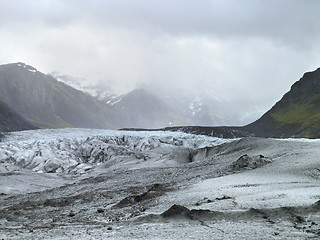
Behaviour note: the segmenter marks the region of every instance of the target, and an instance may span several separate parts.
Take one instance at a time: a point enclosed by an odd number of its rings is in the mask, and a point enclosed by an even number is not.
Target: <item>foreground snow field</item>
[[[59,130],[43,130],[16,132],[6,136],[0,144],[0,239],[196,239],[319,239],[320,233],[320,141],[316,140],[294,139],[281,140],[271,139],[249,138],[229,140],[174,132],[135,132],[81,129],[63,129]]]

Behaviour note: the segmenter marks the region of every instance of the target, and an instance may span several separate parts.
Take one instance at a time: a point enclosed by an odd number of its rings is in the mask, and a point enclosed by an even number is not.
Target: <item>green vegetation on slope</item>
[[[303,77],[292,86],[290,91],[284,95],[284,97],[270,110],[257,121],[245,127],[245,129],[255,133],[256,135],[266,137],[295,137],[320,138],[320,68],[315,71],[306,73]]]

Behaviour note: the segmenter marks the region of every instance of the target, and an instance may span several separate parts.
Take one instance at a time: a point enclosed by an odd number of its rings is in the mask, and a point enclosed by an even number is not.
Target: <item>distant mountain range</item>
[[[122,107],[127,104],[131,104],[129,118],[136,118],[132,121],[137,122],[136,117],[137,115],[138,119],[140,115],[146,115],[143,124],[137,124],[140,126],[150,127],[151,126],[155,126],[154,122],[163,123],[167,126],[174,122],[184,125],[215,126],[224,125],[243,124],[246,120],[237,115],[233,104],[224,102],[218,99],[213,94],[208,92],[204,93],[197,93],[197,88],[190,94],[188,94],[183,91],[177,92],[173,92],[168,89],[163,91],[146,86],[142,89],[136,89],[129,93],[118,96],[112,92],[111,88],[104,83],[92,84],[88,80],[65,75],[55,72],[49,74],[58,80],[74,88],[97,98],[112,106],[120,106]],[[150,119],[150,112],[152,112],[152,107],[147,109],[144,106],[144,112],[141,106],[152,102],[159,103],[163,106],[165,105],[170,116],[169,119],[165,119],[165,117],[162,113],[159,120],[154,119]],[[132,97],[135,98],[134,103],[127,101],[127,99]],[[152,98],[152,101],[143,101],[147,98]],[[160,109],[158,112],[153,113],[159,117]],[[126,103],[121,103],[122,99],[126,101]],[[133,110],[137,110],[137,112],[133,114]],[[150,111],[146,114],[146,110],[150,110]],[[173,117],[176,121],[172,121]],[[152,120],[150,122],[146,120]]]
[[[121,96],[117,96],[107,91],[88,86],[81,86],[68,76],[55,74],[46,75],[23,63],[0,65],[0,131],[10,131],[37,128],[52,128],[73,127],[96,128],[107,128],[111,129],[126,128],[157,129],[168,127],[167,130],[180,130],[188,132],[224,137],[254,136],[267,137],[303,137],[316,138],[320,137],[320,68],[315,71],[304,74],[302,78],[292,86],[290,91],[277,103],[257,121],[243,127],[204,127],[203,125],[213,126],[225,121],[231,116],[224,112],[222,104],[214,104],[210,96],[193,97],[165,96],[154,94],[144,89],[137,89]],[[171,126],[183,126],[181,127],[169,127]]]
[[[102,100],[106,102],[110,101],[118,97],[118,96],[113,93],[110,87],[106,86],[107,85],[102,83],[98,84],[92,84],[88,81],[86,81],[86,79],[79,78],[68,75],[62,74],[58,72],[53,72],[48,75],[54,76],[53,77],[60,82],[62,82],[72,87],[77,90],[81,91],[90,95],[100,100]]]
[[[8,109],[26,123],[25,126],[33,126],[37,128],[54,128],[73,127],[96,128],[104,128],[115,129],[123,127],[143,127],[156,128],[179,124],[184,124],[184,120],[180,117],[162,101],[142,90],[137,90],[120,97],[111,103],[114,97],[110,98],[107,102],[106,96],[102,99],[85,92],[76,89],[58,80],[51,75],[46,75],[38,71],[35,68],[23,63],[14,63],[0,66],[0,99]],[[1,127],[2,131],[11,130],[19,130],[20,126],[9,128],[8,128],[4,121]],[[1,112],[1,116],[5,116],[5,112]],[[19,119],[12,115],[12,119]],[[6,121],[10,121],[9,116]]]

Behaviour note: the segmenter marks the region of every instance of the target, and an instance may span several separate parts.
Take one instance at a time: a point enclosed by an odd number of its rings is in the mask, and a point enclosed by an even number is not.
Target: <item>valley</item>
[[[108,0],[77,1],[55,0],[0,0],[0,240],[134,240],[138,239],[157,240],[320,240],[320,228],[320,1],[264,0],[187,0],[120,1]]]

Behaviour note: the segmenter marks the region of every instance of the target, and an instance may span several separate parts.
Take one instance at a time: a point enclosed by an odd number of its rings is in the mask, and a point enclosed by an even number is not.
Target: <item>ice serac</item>
[[[259,119],[251,124],[247,125],[244,129],[254,133],[258,136],[267,137],[295,137],[320,138],[320,67],[316,71],[305,73],[301,79],[293,84],[289,92],[284,95],[282,99],[278,102],[266,113]]]
[[[8,168],[8,166],[17,166],[22,169],[28,169],[34,172],[45,173],[56,173],[64,175],[76,175],[83,174],[95,168],[123,169],[121,168],[132,169],[151,167],[171,167],[189,163],[193,161],[193,155],[198,148],[209,147],[232,141],[223,139],[179,133],[165,132],[133,132],[102,130],[76,129],[63,129],[61,130],[47,130],[27,131],[9,134],[4,138],[4,142],[0,144],[0,160],[8,164],[3,168]]]

